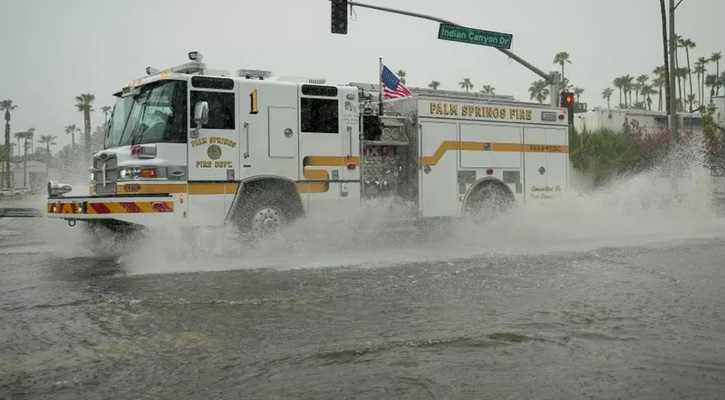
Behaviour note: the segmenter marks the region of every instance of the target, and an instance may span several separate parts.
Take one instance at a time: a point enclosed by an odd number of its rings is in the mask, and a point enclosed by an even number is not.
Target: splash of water
[[[526,204],[484,226],[474,225],[464,221],[454,224],[446,234],[432,237],[423,236],[415,229],[391,229],[397,222],[405,219],[408,211],[406,205],[393,201],[376,200],[350,210],[339,210],[320,217],[300,220],[275,237],[260,243],[250,244],[240,239],[231,229],[201,228],[192,230],[150,229],[126,243],[106,243],[121,253],[121,262],[132,273],[156,273],[265,268],[285,269],[354,266],[372,267],[419,261],[444,260],[479,256],[483,254],[538,254],[555,251],[584,251],[604,246],[624,246],[700,237],[724,236],[725,224],[712,208],[712,178],[702,163],[699,149],[682,148],[675,151],[656,168],[636,175],[622,177],[601,188],[592,191],[585,177],[571,186],[586,189],[579,192],[573,190],[560,202],[547,205]]]

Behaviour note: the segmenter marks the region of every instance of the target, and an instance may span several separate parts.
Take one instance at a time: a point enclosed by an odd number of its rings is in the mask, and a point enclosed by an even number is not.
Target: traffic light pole
[[[558,72],[546,73],[509,50],[501,48],[496,48],[501,52],[541,77],[550,85],[550,96],[552,105],[558,106],[558,99],[560,76]],[[366,8],[423,19],[434,21],[439,23],[457,26],[463,26],[453,22],[428,15],[378,6],[361,3],[354,1],[347,1],[347,5]]]

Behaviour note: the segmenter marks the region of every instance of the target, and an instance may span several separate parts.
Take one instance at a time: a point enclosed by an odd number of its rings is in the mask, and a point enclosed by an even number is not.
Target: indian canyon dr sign
[[[439,28],[438,39],[480,45],[510,50],[513,36],[511,34],[489,31],[479,30],[471,28],[445,24],[441,24]]]

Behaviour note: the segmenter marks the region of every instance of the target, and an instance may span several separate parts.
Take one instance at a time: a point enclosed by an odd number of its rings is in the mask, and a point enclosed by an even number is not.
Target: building
[[[11,188],[29,187],[37,193],[41,193],[45,191],[48,180],[59,180],[61,173],[56,168],[47,169],[45,162],[31,160],[27,160],[27,165],[22,162],[15,162],[11,163]]]
[[[667,130],[667,116],[665,112],[661,111],[636,110],[632,109],[611,109],[600,107],[596,107],[588,112],[576,114],[574,120],[574,124],[578,132],[606,129],[618,132],[623,132],[625,124],[631,127],[633,123],[638,126],[647,135],[653,134]],[[701,134],[703,129],[702,116],[698,113],[678,113],[679,125],[680,130],[684,132],[691,132],[695,134]]]

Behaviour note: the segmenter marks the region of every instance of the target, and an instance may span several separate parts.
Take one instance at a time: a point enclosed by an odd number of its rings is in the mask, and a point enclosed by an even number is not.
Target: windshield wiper
[[[134,132],[131,139],[131,145],[137,144],[137,140],[143,140],[143,133],[147,130],[143,128],[143,132],[141,132],[141,128],[144,124],[143,123],[145,116],[146,111],[148,107],[148,97],[143,103],[141,111],[136,127],[134,127]]]

